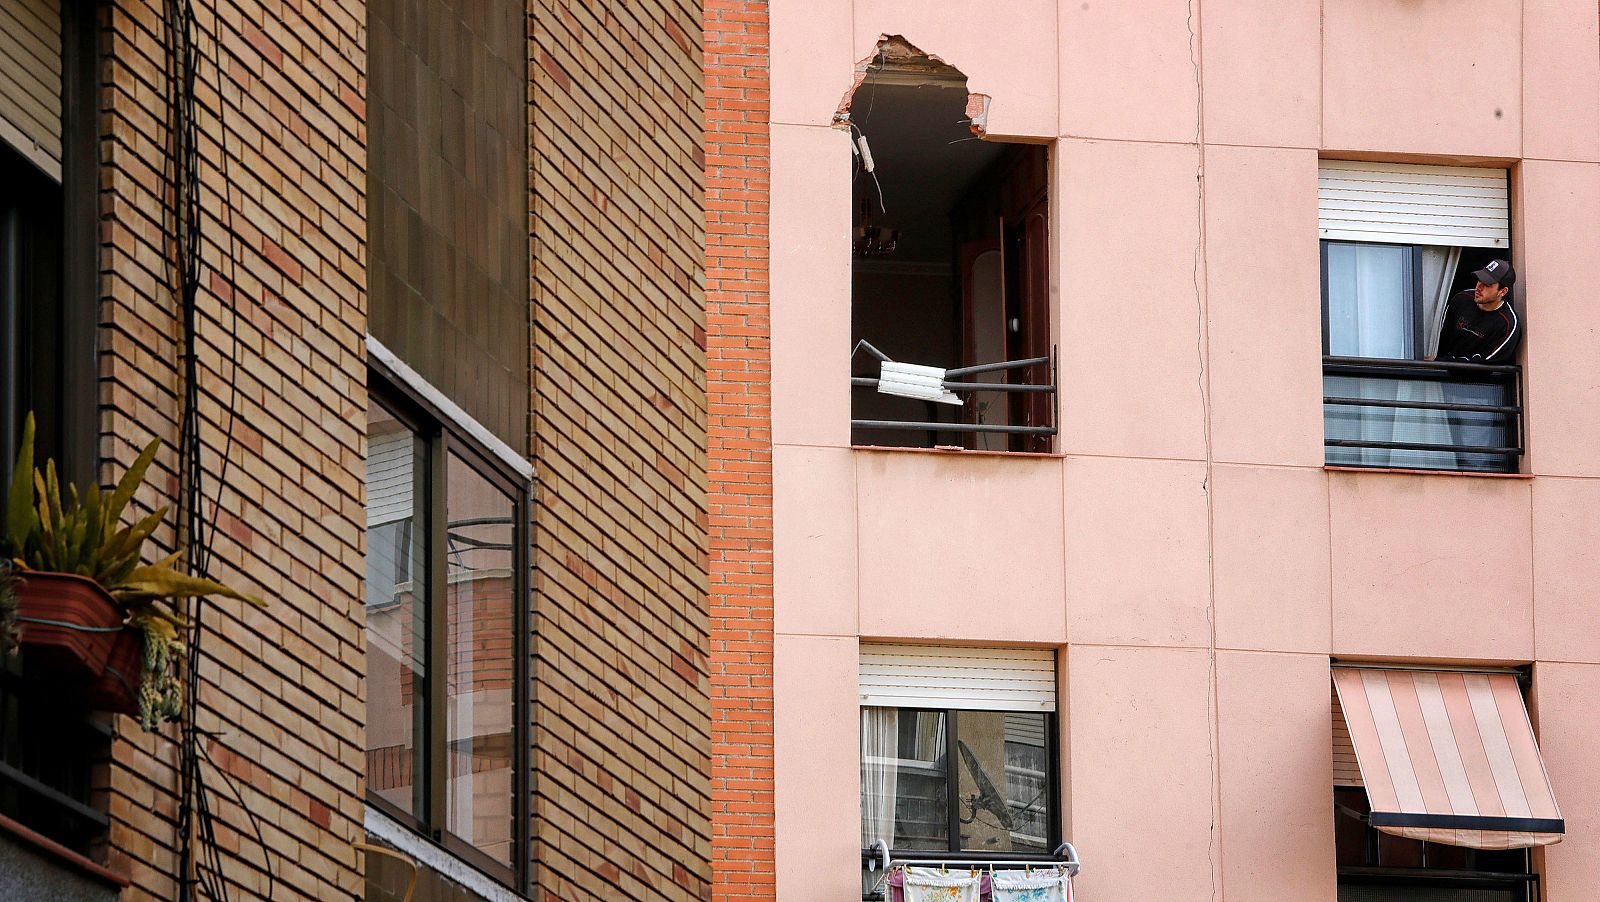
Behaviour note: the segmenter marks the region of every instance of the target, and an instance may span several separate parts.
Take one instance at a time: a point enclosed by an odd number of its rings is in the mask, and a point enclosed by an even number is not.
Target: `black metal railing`
[[[1524,449],[1521,374],[1520,366],[1380,358],[1327,356],[1323,358],[1326,462],[1331,465],[1486,472],[1517,472]]]
[[[986,392],[1046,396],[1046,402],[1040,405],[1025,405],[1021,415],[1025,419],[1038,418],[1042,423],[987,423],[974,421],[902,420],[852,418],[851,429],[873,429],[963,434],[999,434],[1040,438],[1043,442],[1057,434],[1053,411],[1056,388],[1055,364],[1052,355],[947,369],[941,387],[965,399],[973,393]],[[1004,382],[970,381],[964,378],[988,373],[1029,370],[1043,367],[1049,375],[1049,382]],[[852,388],[879,388],[880,379],[868,376],[855,376],[850,379]],[[857,349],[866,351],[883,363],[894,362],[866,340],[858,341]]]
[[[26,678],[17,659],[0,660],[0,813],[75,851],[86,854],[104,835],[110,823],[95,783],[109,758],[111,728],[77,704],[63,703],[60,687],[45,680]]]

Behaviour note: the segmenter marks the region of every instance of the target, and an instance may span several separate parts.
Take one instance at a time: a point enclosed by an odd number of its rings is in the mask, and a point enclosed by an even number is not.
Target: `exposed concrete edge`
[[[447,397],[374,337],[367,334],[366,345],[369,355],[379,361],[410,389],[420,395],[439,411],[452,425],[470,435],[530,483],[535,476],[532,464]]]
[[[418,866],[424,866],[480,896],[487,902],[527,902],[526,898],[489,877],[444,849],[412,831],[376,809],[366,806],[364,824],[366,831],[414,859]]]

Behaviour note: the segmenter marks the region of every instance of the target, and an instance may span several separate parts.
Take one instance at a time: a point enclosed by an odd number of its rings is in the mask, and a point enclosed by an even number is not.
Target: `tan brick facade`
[[[199,89],[203,233],[200,310],[201,421],[208,494],[216,493],[226,430],[234,429],[214,546],[216,575],[269,598],[265,612],[219,603],[207,608],[197,712],[214,767],[206,766],[227,882],[234,898],[265,898],[271,867],[273,899],[347,900],[359,893],[362,799],[363,661],[361,599],[364,515],[361,482],[364,448],[366,276],[365,8],[360,2],[283,5],[225,1],[196,5],[202,59]],[[101,456],[107,465],[126,465],[152,435],[168,442],[141,503],[170,503],[175,496],[182,337],[162,233],[166,70],[163,6],[142,0],[116,0],[103,6],[101,229]],[[179,866],[176,729],[145,735],[129,718],[118,718],[109,778],[111,825],[107,862],[132,880],[122,899],[174,900]],[[263,833],[264,849],[226,781],[232,780]],[[220,29],[221,108],[215,84],[213,29]],[[227,169],[223,168],[219,113],[226,119]]]
[[[767,4],[761,0],[718,0],[707,5],[706,40],[707,94],[707,281],[710,424],[712,645],[714,897],[720,900],[774,898],[772,650],[773,646],[772,491],[767,217],[769,198]]]
[[[533,461],[535,469],[534,766],[534,857],[539,899],[701,899],[709,896],[710,809],[706,586],[706,425],[702,194],[702,89],[699,4],[665,0],[605,6],[537,0],[530,7],[534,372]]]
[[[519,270],[500,229],[490,250],[464,229],[460,202],[418,231],[424,246],[443,235],[495,284],[494,310],[472,308],[472,286],[441,284],[439,259],[406,260],[414,245],[400,240],[385,250],[389,262],[414,264],[388,282],[399,324],[414,290],[459,332],[443,350],[423,335],[377,336],[453,397],[515,449],[532,448],[532,873],[538,899],[705,899],[711,896],[709,633],[702,12],[699,4],[661,0],[595,10],[579,4],[530,0],[527,21],[527,214],[530,268]],[[367,784],[409,783],[409,760],[367,757],[364,622],[368,285],[379,277],[369,254],[395,223],[368,219],[368,8],[364,0],[312,4],[225,0],[196,6],[201,77],[197,90],[202,207],[198,362],[207,519],[216,519],[213,575],[270,600],[264,612],[220,602],[207,607],[196,698],[223,881],[233,899],[336,900],[362,897]],[[176,504],[184,342],[168,237],[167,8],[154,0],[112,0],[101,7],[98,372],[101,479],[120,471],[152,436],[167,441],[137,506]],[[180,883],[179,744],[175,726],[148,735],[119,717],[102,783],[112,823],[99,859],[131,881],[123,900],[174,900]],[[488,329],[487,373],[531,376],[532,396],[478,384],[463,361]],[[422,165],[418,182],[384,203],[389,215],[439,200]],[[503,289],[506,274],[527,278],[532,342],[511,333],[520,299]],[[452,58],[423,28],[385,46]],[[474,85],[473,67],[446,64],[438,81],[452,91]],[[480,170],[506,160],[469,140],[459,160]],[[432,143],[398,112],[394,128],[415,128],[413,147],[385,146],[393,161]],[[510,622],[508,598],[495,594],[478,621]],[[171,525],[155,537],[164,548],[179,542]]]

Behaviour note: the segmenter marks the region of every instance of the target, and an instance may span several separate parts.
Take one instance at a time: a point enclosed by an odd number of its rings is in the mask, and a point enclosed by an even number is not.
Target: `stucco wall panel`
[[[1228,790],[1221,795],[1221,860],[1226,902],[1333,902],[1337,893],[1330,877],[1335,871],[1332,807],[1331,723],[1328,716],[1329,672],[1327,657],[1315,655],[1220,653],[1217,662],[1219,781]]]
[[[771,248],[772,400],[772,441],[777,444],[849,445],[849,381],[851,269],[850,242],[851,215],[847,173],[850,154],[848,133],[838,129],[774,124],[770,137],[773,163]]]
[[[1382,474],[1333,473],[1329,475],[1334,654],[1526,661],[1533,653],[1532,561],[1529,484],[1522,480]]]
[[[1525,59],[1523,64],[1524,154],[1529,157],[1593,161],[1600,160],[1600,67],[1600,5],[1562,0],[1523,0],[1523,16]]]
[[[1195,246],[1200,241],[1195,182],[1198,159],[1193,146],[1062,140],[1057,144],[1061,227],[1056,244],[1059,273],[1093,274],[1087,278],[1068,277],[1057,306],[1062,321],[1059,367],[1062,411],[1059,450],[1074,453],[1201,459],[1204,455],[1198,335],[1200,307],[1196,286]]]
[[[1562,843],[1544,848],[1543,893],[1547,900],[1584,899],[1594,897],[1595,875],[1600,872],[1600,775],[1595,768],[1594,699],[1600,696],[1600,667],[1592,664],[1540,664],[1536,667],[1532,697],[1536,708],[1537,733],[1542,756],[1568,831]]]
[[[987,126],[990,135],[1052,137],[1057,134],[1056,0],[1014,0],[1000,4],[979,0],[949,0],[932,4],[921,0],[856,0],[854,7],[854,55],[858,60],[871,57],[882,34],[898,34],[923,51],[937,56],[967,75],[969,91],[992,97]]]
[[[805,3],[776,3],[770,5],[771,76],[770,89],[771,119],[773,123],[826,126],[831,123],[841,100],[852,86],[855,62],[869,54],[852,55],[851,38],[852,0],[811,0]]]
[[[1204,45],[1205,137],[1208,142],[1317,148],[1320,136],[1321,70],[1321,13],[1318,5],[1307,3],[1282,3],[1275,0],[1232,0],[1226,3],[1205,4],[1201,16]]]
[[[1182,2],[1081,2],[1064,0],[1059,5],[1061,96],[1061,135],[1169,142],[1194,142],[1196,137],[1196,98],[1200,77],[1191,55],[1192,47],[1190,9]]]
[[[1203,464],[1186,462],[1098,458],[1070,458],[1066,464],[1066,562],[1069,636],[1073,642],[1151,645],[1198,645],[1208,643],[1206,518]]]
[[[1600,558],[1594,551],[1600,544],[1600,484],[1592,480],[1544,478],[1535,481],[1532,490],[1532,512],[1536,657],[1541,660],[1600,661],[1600,614],[1595,607],[1596,587],[1600,585]]]
[[[1290,650],[1327,654],[1331,640],[1327,479],[1322,470],[1217,466],[1213,473],[1214,511],[1213,515],[1217,642],[1220,646],[1256,650]]]
[[[1324,460],[1322,408],[1320,273],[1317,249],[1316,156],[1310,151],[1212,146],[1206,150],[1206,212],[1208,335],[1213,452],[1218,460],[1320,467]]]
[[[863,635],[902,638],[941,638],[1005,642],[1064,642],[1062,545],[1063,535],[1061,459],[1053,458],[964,457],[952,455],[857,451],[856,455],[859,502],[860,629]]]
[[[776,632],[853,636],[857,633],[857,534],[853,451],[842,449],[779,446],[773,454],[774,480],[792,488],[773,496],[774,628]]]
[[[1416,0],[1400,4],[1387,0],[1349,0],[1323,4],[1323,146],[1331,149],[1515,157],[1521,152],[1521,3],[1516,0],[1480,0],[1468,9],[1448,0]]]
[[[1080,850],[1095,857],[1076,882],[1080,897],[1098,902],[1140,902],[1205,898],[1215,878],[1210,852],[1213,825],[1211,733],[1208,720],[1209,664],[1205,651],[1164,648],[1073,647],[1068,651],[1072,745],[1070,751],[1072,782],[1066,797]]]
[[[1523,263],[1518,288],[1520,310],[1527,315],[1527,337],[1522,355],[1526,368],[1528,423],[1528,469],[1536,474],[1600,476],[1600,417],[1596,417],[1594,401],[1600,391],[1600,356],[1593,351],[1600,336],[1600,319],[1593,314],[1594,277],[1589,269],[1576,263],[1589,259],[1600,242],[1600,164],[1527,161],[1521,167],[1522,212],[1519,243]]]
[[[859,897],[859,876],[853,865],[859,856],[860,792],[859,700],[857,678],[858,642],[852,639],[776,635],[774,649],[776,899],[847,899]]]

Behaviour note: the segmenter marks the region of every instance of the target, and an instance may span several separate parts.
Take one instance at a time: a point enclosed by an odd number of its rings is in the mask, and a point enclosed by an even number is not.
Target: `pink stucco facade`
[[[1335,900],[1329,705],[1329,658],[1533,667],[1529,706],[1569,834],[1535,857],[1547,900],[1600,899],[1600,720],[1593,716],[1600,696],[1600,362],[1593,253],[1600,244],[1600,26],[1595,3],[1558,0],[1267,2],[785,0],[771,5],[771,255],[776,873],[778,899],[856,899],[860,818],[857,671],[859,642],[888,639],[1053,647],[1059,651],[1062,832],[1083,855],[1079,902]],[[890,33],[958,68],[989,101],[988,135],[1048,144],[1050,159],[1051,324],[1060,350],[1055,453],[1045,455],[869,449],[850,446],[851,195],[848,133],[831,123],[856,69]],[[1324,468],[1317,201],[1319,156],[1507,168],[1523,314],[1527,454],[1514,477],[1341,471]]]

